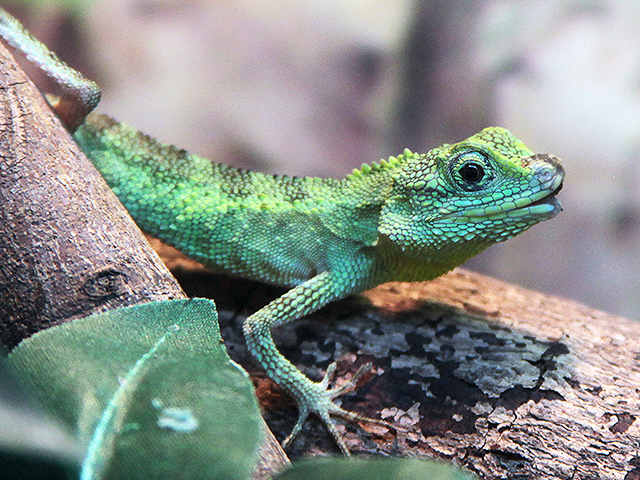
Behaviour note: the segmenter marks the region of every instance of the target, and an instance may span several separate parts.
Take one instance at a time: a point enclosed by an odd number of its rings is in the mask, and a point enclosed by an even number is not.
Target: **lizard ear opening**
[[[393,243],[401,247],[409,247],[420,248],[430,243],[429,217],[419,214],[413,207],[408,199],[395,197],[387,201],[382,208],[378,228],[378,234],[383,236]]]

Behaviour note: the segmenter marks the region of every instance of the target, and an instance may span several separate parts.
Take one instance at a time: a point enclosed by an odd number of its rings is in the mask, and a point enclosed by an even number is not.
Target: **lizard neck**
[[[379,271],[383,282],[396,281],[408,282],[432,280],[460,265],[485,249],[492,244],[492,242],[468,244],[444,244],[438,248],[413,248],[399,245],[391,241],[385,235],[380,235],[376,244],[374,254]]]

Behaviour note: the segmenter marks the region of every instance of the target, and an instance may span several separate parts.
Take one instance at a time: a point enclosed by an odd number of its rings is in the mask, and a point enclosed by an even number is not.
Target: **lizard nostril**
[[[546,183],[551,181],[555,176],[557,172],[555,168],[549,165],[545,165],[537,168],[536,170],[536,174],[539,179],[542,183]]]
[[[548,183],[553,181],[557,177],[564,178],[565,172],[559,159],[553,155],[545,154],[535,154],[529,158],[529,164],[530,166],[541,183]]]

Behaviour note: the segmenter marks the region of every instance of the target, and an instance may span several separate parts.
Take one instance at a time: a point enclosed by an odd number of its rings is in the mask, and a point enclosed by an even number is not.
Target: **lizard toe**
[[[288,447],[302,429],[303,425],[310,413],[316,414],[324,424],[344,455],[350,455],[349,450],[337,428],[335,422],[331,417],[339,417],[352,422],[361,423],[371,423],[384,426],[393,430],[397,430],[393,425],[385,421],[359,415],[335,404],[334,399],[339,396],[356,388],[358,381],[362,375],[371,369],[372,364],[363,365],[358,370],[345,384],[333,389],[329,389],[328,385],[337,365],[333,362],[328,368],[322,382],[307,384],[305,390],[296,400],[299,411],[298,419],[291,433],[282,444],[284,448]]]

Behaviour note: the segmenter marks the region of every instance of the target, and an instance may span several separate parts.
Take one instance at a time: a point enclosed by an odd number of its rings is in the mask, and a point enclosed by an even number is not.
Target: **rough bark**
[[[396,433],[382,427],[363,424],[360,428],[341,421],[345,439],[354,454],[362,453],[445,458],[462,465],[485,479],[626,479],[640,480],[640,323],[593,310],[571,301],[549,296],[460,269],[429,283],[383,285],[360,296],[335,303],[306,319],[277,329],[273,337],[283,353],[312,378],[318,379],[333,359],[338,361],[337,382],[353,374],[361,363],[373,362],[373,374],[353,393],[343,397],[342,406],[363,415],[382,418],[398,426]],[[170,259],[187,293],[216,297],[225,341],[233,357],[252,372],[269,426],[281,441],[295,423],[296,411],[290,400],[251,363],[240,332],[244,317],[283,292],[277,289],[195,272]],[[311,421],[288,453],[293,458],[311,454],[338,453],[325,429]]]
[[[24,338],[44,328],[97,312],[146,301],[179,298],[184,294],[93,166],[85,159],[37,91],[15,64],[5,49],[0,52],[0,126],[0,303],[2,307],[1,341],[11,348]]]
[[[151,301],[186,298],[183,291],[99,174],[81,152],[41,96],[4,47],[0,44],[0,339],[9,349],[37,331],[98,312]],[[262,449],[262,458],[256,469],[255,478],[267,478],[287,462],[286,456],[269,431]]]
[[[396,395],[392,405],[401,409],[397,412],[386,410],[396,418],[409,419],[410,432],[397,438],[408,447],[420,445],[440,456],[454,458],[485,478],[606,479],[640,479],[640,323],[608,315],[569,301],[545,295],[464,271],[457,271],[429,284],[415,285],[389,285],[366,294],[373,305],[395,320],[392,330],[381,335],[381,339],[394,334],[399,346],[390,345],[376,356],[392,357],[384,365],[385,371],[372,387],[382,392],[404,386],[419,393],[413,404]],[[413,408],[420,416],[410,416]]]

